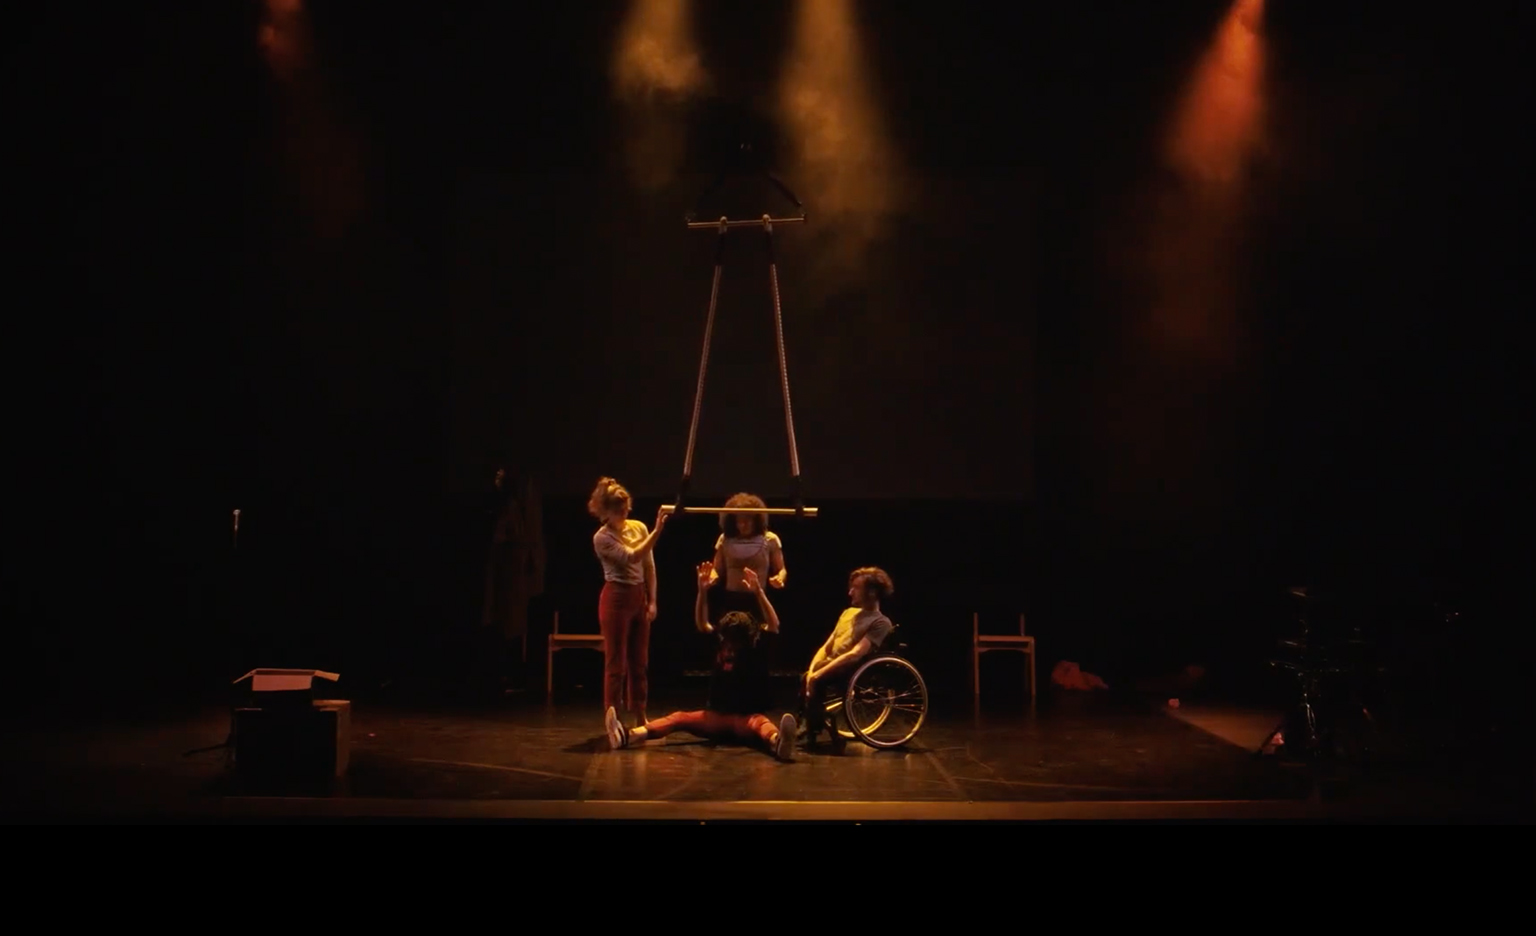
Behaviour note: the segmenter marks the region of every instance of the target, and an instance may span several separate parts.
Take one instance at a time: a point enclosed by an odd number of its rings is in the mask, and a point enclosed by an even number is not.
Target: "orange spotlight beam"
[[[700,90],[705,83],[705,74],[693,39],[686,0],[632,0],[631,8],[619,38],[613,64],[615,91],[621,96],[644,96],[659,93],[687,96]]]
[[[1262,135],[1264,53],[1260,33],[1264,0],[1236,0],[1218,30],[1211,48],[1200,63],[1181,106],[1169,142],[1168,155],[1174,166],[1187,174],[1210,181],[1234,181]]]

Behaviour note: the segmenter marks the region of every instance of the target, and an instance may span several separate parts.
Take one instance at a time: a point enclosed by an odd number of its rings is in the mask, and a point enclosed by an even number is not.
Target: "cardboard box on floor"
[[[235,680],[232,685],[238,686],[249,679],[254,704],[261,707],[296,705],[307,706],[314,701],[314,680],[318,678],[333,683],[339,682],[339,674],[311,669],[283,669],[265,668],[252,670]]]

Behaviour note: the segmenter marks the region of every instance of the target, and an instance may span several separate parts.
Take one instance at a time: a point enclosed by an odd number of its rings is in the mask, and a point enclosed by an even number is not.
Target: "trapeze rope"
[[[722,216],[719,220],[714,271],[682,477],[674,511],[684,512],[692,472],[713,331],[718,305],[719,288],[722,274],[725,239],[729,226],[744,226],[747,222],[730,222]],[[786,427],[794,492],[795,513],[805,516],[799,457],[794,427],[783,325],[782,305],[773,240],[773,219],[765,214],[761,219],[768,251],[778,365],[785,410]],[[792,220],[804,221],[803,207],[801,217]],[[692,224],[698,228],[706,225]]]

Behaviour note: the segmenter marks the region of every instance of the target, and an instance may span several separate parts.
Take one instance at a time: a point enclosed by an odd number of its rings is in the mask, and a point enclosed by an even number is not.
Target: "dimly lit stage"
[[[709,743],[682,735],[611,753],[602,734],[599,707],[592,699],[556,703],[513,698],[503,705],[454,711],[392,704],[357,704],[352,715],[350,764],[345,778],[329,790],[240,788],[228,767],[229,712],[215,709],[94,728],[34,727],[13,732],[5,770],[5,810],[13,821],[349,821],[363,820],[594,821],[739,821],[1258,820],[1408,818],[1509,818],[1487,797],[1381,779],[1318,784],[1312,771],[1254,755],[1266,735],[1266,715],[1161,711],[1141,701],[1095,698],[1078,704],[964,715],[936,714],[906,750],[879,751],[851,742],[843,753],[800,750],[792,763],[780,763],[758,750]]]

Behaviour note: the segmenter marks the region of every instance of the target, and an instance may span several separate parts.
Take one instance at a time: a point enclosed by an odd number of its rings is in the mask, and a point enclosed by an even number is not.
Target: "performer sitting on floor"
[[[829,689],[843,687],[858,661],[880,647],[895,625],[881,612],[880,601],[894,591],[892,580],[884,570],[874,567],[861,567],[850,574],[848,591],[851,606],[843,612],[827,641],[816,653],[807,672],[802,677],[803,720],[807,743],[814,743],[826,724],[825,698]],[[844,741],[833,728],[829,733],[835,749],[841,749]]]
[[[695,606],[695,624],[701,633],[716,635],[718,647],[706,710],[677,712],[625,732],[614,707],[608,709],[606,719],[610,747],[615,749],[654,738],[660,738],[679,730],[704,738],[764,743],[781,760],[791,759],[796,731],[794,715],[786,713],[776,728],[762,713],[769,701],[768,666],[758,648],[758,638],[763,631],[779,632],[779,618],[753,570],[743,570],[744,581],[756,598],[766,624],[743,612],[735,611],[725,614],[717,627],[708,621],[707,596],[714,564],[703,563],[697,568],[698,588]]]

